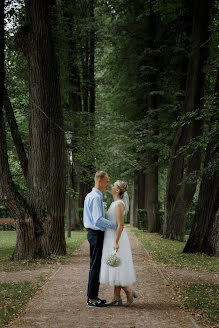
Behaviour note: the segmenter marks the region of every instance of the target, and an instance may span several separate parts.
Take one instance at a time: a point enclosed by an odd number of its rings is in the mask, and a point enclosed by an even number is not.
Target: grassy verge
[[[35,269],[43,265],[51,265],[55,263],[64,263],[71,255],[82,243],[86,238],[86,231],[73,231],[71,234],[71,238],[66,238],[67,250],[67,254],[64,256],[51,256],[51,258],[46,260],[24,261],[19,261],[15,262],[9,261],[16,243],[16,232],[12,231],[0,231],[0,271],[18,271],[28,269],[28,270]],[[36,292],[40,287],[44,281],[41,277],[37,282],[14,282],[0,283],[0,328],[5,326],[9,322],[10,322],[17,313],[25,306],[28,301]]]
[[[3,327],[13,319],[13,318],[35,293],[42,283],[42,278],[37,282],[14,282],[0,283],[0,327]]]
[[[169,240],[164,238],[159,234],[152,234],[145,232],[139,230],[133,227],[132,230],[137,237],[142,243],[156,261],[173,266],[179,268],[188,268],[194,270],[212,272],[219,272],[219,258],[211,257],[204,254],[192,254],[182,253],[185,243],[176,241]]]
[[[206,283],[207,284],[202,284],[186,283],[188,284],[174,286],[180,296],[182,297],[185,307],[191,311],[195,316],[197,320],[202,321],[202,323],[209,325],[211,328],[218,327],[219,319],[219,313],[218,309],[219,299],[219,286],[217,285]]]
[[[21,261],[13,262],[9,260],[13,252],[15,246],[16,240],[16,231],[0,231],[0,271],[16,271],[28,269],[28,270],[35,269],[40,266],[47,264],[48,265],[58,262],[63,264],[65,261],[81,244],[86,238],[86,231],[72,231],[70,239],[66,237],[67,251],[67,256],[56,256],[52,255],[50,259],[43,260],[27,261]]]
[[[170,240],[162,238],[160,234],[151,234],[132,228],[131,229],[147,250],[155,261],[160,262],[179,269],[186,269],[203,272],[219,272],[219,259],[217,258],[208,256],[204,254],[186,254],[182,253],[185,243]],[[173,287],[177,292],[183,301],[185,307],[190,310],[201,323],[208,325],[209,328],[218,327],[219,317],[218,305],[219,303],[219,285],[207,283],[206,284],[200,283],[188,283],[184,284],[176,283]]]

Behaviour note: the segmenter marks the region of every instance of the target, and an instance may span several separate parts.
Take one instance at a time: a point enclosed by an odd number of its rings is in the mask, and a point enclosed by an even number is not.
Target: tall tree
[[[12,217],[16,218],[16,224],[17,238],[16,247],[13,256],[14,259],[33,259],[36,255],[36,247],[39,250],[36,239],[34,225],[34,215],[25,201],[18,192],[14,184],[9,167],[7,152],[7,145],[3,111],[4,85],[5,74],[4,69],[4,1],[1,1],[0,6],[0,198],[8,210]]]
[[[158,70],[160,67],[158,53],[158,47],[156,43],[157,35],[157,30],[159,27],[159,22],[152,8],[152,0],[149,3],[148,30],[148,36],[147,38],[148,46],[151,50],[151,53],[147,62],[150,66],[150,72],[148,75],[148,79],[147,83],[149,84],[147,92],[147,128],[152,138],[159,134],[159,127],[157,110],[158,106],[158,100],[159,98],[157,92],[158,88],[157,83],[157,78]],[[148,232],[160,232],[160,227],[161,227],[158,208],[158,156],[159,158],[158,148],[154,148],[146,150],[146,161],[145,184],[145,205],[147,211],[148,225]]]
[[[63,124],[60,96],[59,77],[54,45],[51,28],[52,12],[54,1],[36,1],[25,0],[26,20],[25,25],[21,27],[16,37],[19,44],[26,56],[29,68],[29,137],[30,143],[28,161],[28,197],[26,202],[21,196],[14,185],[8,165],[7,150],[3,116],[1,122],[1,130],[0,183],[1,197],[10,214],[16,221],[17,241],[13,256],[14,260],[39,258],[49,256],[51,252],[57,254],[65,254],[66,250],[64,228],[65,186],[65,148]]]
[[[218,131],[219,115],[218,111],[219,105],[219,69],[218,67],[215,89],[215,98],[211,122],[213,133],[207,146],[204,165],[204,174],[201,182],[199,196],[197,206],[191,231],[189,238],[184,249],[184,252],[189,253],[193,253],[202,252],[211,255],[219,256],[219,170],[218,165],[212,167],[211,163],[215,161],[218,155],[219,149],[219,129]]]
[[[202,121],[192,118],[190,123],[179,127],[173,142],[172,150],[168,174],[167,180],[166,199],[166,210],[164,234],[167,238],[176,239],[182,241],[184,240],[186,217],[191,204],[196,187],[196,183],[184,183],[182,179],[200,169],[201,159],[201,152],[200,148],[196,149],[189,157],[187,161],[187,165],[185,168],[185,161],[184,154],[178,150],[187,144],[191,140],[199,136],[202,130]],[[183,111],[186,115],[196,110],[200,111],[203,107],[204,85],[204,74],[203,67],[208,57],[209,39],[210,34],[209,29],[210,16],[212,5],[212,1],[202,1],[202,2],[195,0],[193,10],[193,25],[191,43],[191,52],[188,67],[186,89]]]
[[[65,242],[64,229],[65,189],[65,144],[61,103],[58,69],[51,26],[52,22],[52,11],[55,1],[51,0],[46,2],[42,1],[35,1],[25,0],[26,14],[26,22],[25,31],[20,39],[23,51],[27,59],[29,68],[30,89],[30,93],[29,97],[30,101],[29,109],[30,113],[29,123],[30,145],[28,174],[29,186],[29,197],[30,203],[35,209],[37,215],[43,227],[48,233],[50,248],[53,253],[60,254],[65,254],[66,250]]]

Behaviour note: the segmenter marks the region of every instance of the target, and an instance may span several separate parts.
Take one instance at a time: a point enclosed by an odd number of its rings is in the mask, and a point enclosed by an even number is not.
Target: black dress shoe
[[[106,303],[106,300],[104,299],[97,298],[97,301],[101,301],[101,303]]]
[[[87,303],[89,307],[107,307],[107,304],[106,303],[102,303],[101,300],[97,300],[96,302],[92,302],[88,301],[88,303]]]
[[[97,301],[100,301],[102,303],[107,303],[106,300],[103,299],[103,300],[97,297],[97,299],[96,297]],[[89,302],[89,297],[87,300],[87,305]]]

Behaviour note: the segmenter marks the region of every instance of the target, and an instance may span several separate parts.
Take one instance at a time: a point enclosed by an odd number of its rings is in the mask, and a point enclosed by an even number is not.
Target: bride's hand
[[[119,248],[119,244],[117,243],[115,243],[114,246],[114,250],[117,252]]]

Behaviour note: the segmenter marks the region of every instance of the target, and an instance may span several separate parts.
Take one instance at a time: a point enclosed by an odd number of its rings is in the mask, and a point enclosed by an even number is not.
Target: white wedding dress
[[[135,270],[134,269],[130,244],[126,230],[125,231],[125,227],[122,232],[121,236],[119,240],[119,249],[117,253],[121,258],[122,264],[118,267],[112,267],[108,266],[105,262],[105,258],[110,254],[114,252],[113,246],[114,246],[116,234],[116,230],[111,229],[107,229],[104,233],[104,237],[102,257],[101,263],[100,278],[99,280],[101,284],[108,284],[112,286],[116,285],[119,286],[129,286],[133,284],[136,280]],[[112,221],[116,221],[116,206],[120,201],[124,204],[122,200],[119,200],[112,202],[107,213],[108,219]]]

